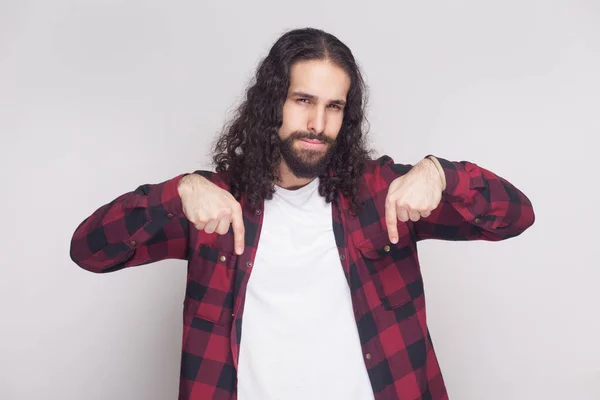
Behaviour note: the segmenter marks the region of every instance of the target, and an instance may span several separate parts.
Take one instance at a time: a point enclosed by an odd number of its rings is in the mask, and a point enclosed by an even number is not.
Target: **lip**
[[[319,149],[325,146],[325,143],[319,140],[313,139],[299,139],[300,142],[302,142],[303,147],[314,149]]]

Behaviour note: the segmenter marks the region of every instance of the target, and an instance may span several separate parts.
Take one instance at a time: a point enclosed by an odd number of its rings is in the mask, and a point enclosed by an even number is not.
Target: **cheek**
[[[302,124],[305,118],[301,109],[299,109],[294,104],[290,102],[285,102],[282,112],[282,125],[280,130],[280,134],[287,134],[291,133],[295,131],[304,129]]]
[[[339,115],[332,116],[328,122],[327,127],[327,135],[333,138],[337,138],[338,134],[341,129],[343,121],[343,115],[341,114]]]

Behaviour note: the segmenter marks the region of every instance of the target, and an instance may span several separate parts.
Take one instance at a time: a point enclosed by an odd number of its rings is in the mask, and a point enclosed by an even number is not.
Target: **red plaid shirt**
[[[531,203],[525,195],[506,180],[470,162],[453,162],[438,158],[444,170],[447,184],[439,207],[427,218],[415,222],[399,223],[399,240],[396,245],[389,242],[386,228],[384,204],[390,182],[410,170],[410,165],[394,164],[391,158],[385,156],[368,162],[360,186],[361,206],[357,214],[350,213],[348,200],[340,195],[333,203],[332,223],[341,263],[349,286],[365,364],[376,400],[408,399],[441,400],[448,397],[427,326],[423,283],[417,253],[417,242],[424,239],[497,241],[517,236],[534,223],[534,214]],[[98,273],[105,273],[166,259],[187,259],[188,271],[183,316],[184,325],[179,400],[236,399],[237,371],[246,288],[259,242],[263,208],[250,208],[245,199],[241,199],[245,228],[245,252],[239,256],[234,253],[232,229],[226,236],[197,231],[184,216],[176,185],[184,174],[162,183],[143,185],[101,207],[78,226],[72,239],[70,255],[73,261],[86,270]],[[196,171],[224,189],[228,188],[226,175],[203,171]]]

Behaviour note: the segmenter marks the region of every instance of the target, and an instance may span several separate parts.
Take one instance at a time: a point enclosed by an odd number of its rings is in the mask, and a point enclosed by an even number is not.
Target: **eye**
[[[299,98],[298,100],[297,98],[297,102],[302,103],[309,103],[309,100],[305,98]]]
[[[341,110],[341,106],[340,106],[336,104],[331,104],[328,106],[337,110]]]

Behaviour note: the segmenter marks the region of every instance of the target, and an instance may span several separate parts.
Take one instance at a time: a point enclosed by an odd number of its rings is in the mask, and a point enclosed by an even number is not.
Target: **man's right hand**
[[[178,192],[181,197],[184,215],[198,230],[211,234],[215,232],[221,235],[228,233],[230,223],[233,227],[235,251],[238,255],[242,254],[244,250],[244,237],[245,233],[241,206],[229,192],[219,187],[205,178],[197,174],[190,174],[183,177],[180,181],[178,188]]]

